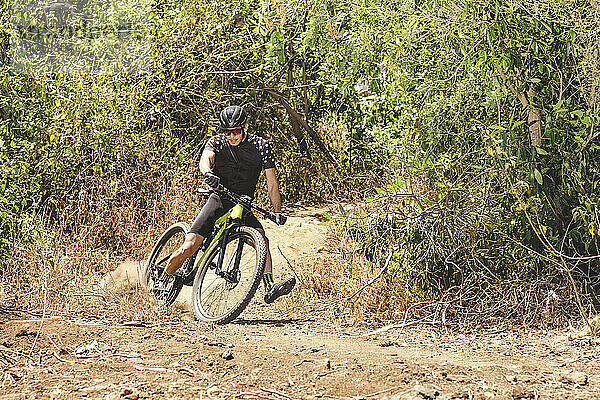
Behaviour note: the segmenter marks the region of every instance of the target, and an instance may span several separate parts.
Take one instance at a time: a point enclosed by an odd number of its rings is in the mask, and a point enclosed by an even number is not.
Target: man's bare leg
[[[201,235],[193,233],[187,233],[186,237],[183,245],[179,247],[176,251],[172,253],[167,263],[167,266],[165,270],[168,274],[174,274],[183,264],[185,260],[196,252],[200,247],[204,238]]]
[[[264,230],[257,229],[263,236],[266,242],[266,246],[267,250],[263,282],[265,285],[265,302],[269,304],[276,300],[280,296],[289,294],[295,285],[296,281],[293,276],[287,278],[279,282],[274,282],[272,274],[272,260],[269,245],[269,241],[265,234]]]
[[[265,240],[266,246],[266,259],[264,273],[272,273],[272,260],[270,250],[269,241],[267,237],[266,236],[265,231],[261,229],[257,229],[258,232],[262,235]]]

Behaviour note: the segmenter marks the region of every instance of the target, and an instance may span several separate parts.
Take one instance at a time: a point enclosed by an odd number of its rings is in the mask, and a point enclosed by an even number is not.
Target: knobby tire
[[[154,281],[161,275],[165,268],[167,260],[171,253],[184,243],[185,237],[190,228],[189,224],[183,222],[179,222],[169,227],[157,241],[148,259],[142,276],[143,282],[146,285],[152,290],[154,286]],[[170,306],[175,300],[181,291],[184,284],[184,280],[182,276],[174,275],[174,283],[170,289],[164,296],[160,298],[164,303],[165,306]]]
[[[196,318],[205,321],[220,324],[226,324],[238,317],[252,299],[261,281],[265,266],[267,250],[265,239],[256,229],[246,226],[237,226],[229,233],[223,266],[224,270],[231,269],[235,264],[235,255],[239,245],[242,256],[240,262],[235,268],[239,268],[239,272],[235,275],[234,279],[226,279],[218,276],[214,273],[220,251],[220,245],[213,248],[203,261],[195,277],[193,288],[193,307]],[[236,296],[236,292],[238,297],[229,302],[231,295]]]

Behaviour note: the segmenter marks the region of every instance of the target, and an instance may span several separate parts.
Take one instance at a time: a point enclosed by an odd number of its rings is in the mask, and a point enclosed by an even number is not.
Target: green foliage
[[[447,293],[469,297],[474,287],[487,293],[484,298],[474,297],[467,310],[490,310],[484,319],[511,312],[522,321],[542,316],[547,292],[566,288],[568,268],[584,283],[592,304],[599,283],[598,187],[600,180],[597,125],[599,121],[598,83],[599,11],[595,5],[572,2],[500,1],[425,2],[414,3],[407,1],[398,6],[388,2],[376,11],[383,23],[379,28],[382,52],[378,53],[379,74],[373,75],[366,67],[362,76],[386,82],[381,85],[371,84],[355,112],[367,116],[352,128],[395,146],[395,176],[411,184],[400,189],[392,186],[376,192],[381,199],[348,223],[347,232],[367,256],[377,251],[380,263],[388,251],[399,251],[404,259],[391,272],[413,291],[429,298],[445,298]],[[541,147],[532,146],[528,119],[536,108],[541,116]],[[517,298],[525,287],[537,299],[524,308]],[[515,300],[506,304],[503,295],[513,291]],[[365,48],[379,43],[362,43]]]
[[[141,16],[151,22],[150,63],[125,71],[110,56],[98,59],[98,67],[89,73],[81,70],[53,73],[43,68],[26,73],[16,70],[5,50],[0,78],[1,111],[0,152],[2,175],[0,251],[5,255],[16,242],[30,240],[37,229],[57,229],[96,248],[128,253],[137,243],[137,231],[160,221],[170,203],[166,196],[191,197],[192,189],[201,185],[196,166],[204,140],[216,132],[218,124],[216,116],[223,106],[235,103],[245,105],[250,114],[251,130],[275,142],[283,192],[286,201],[324,200],[348,184],[342,168],[332,168],[331,162],[322,162],[323,156],[314,142],[265,88],[281,93],[314,129],[332,137],[319,140],[331,146],[331,153],[344,151],[334,138],[344,139],[343,127],[331,113],[336,97],[320,78],[325,63],[320,60],[333,36],[333,25],[324,3],[289,5],[267,1],[221,2],[174,0],[156,5],[152,17]],[[2,32],[9,34],[12,30],[10,10],[3,8]],[[326,119],[342,130],[341,134],[322,122]],[[101,54],[105,46],[96,50]]]

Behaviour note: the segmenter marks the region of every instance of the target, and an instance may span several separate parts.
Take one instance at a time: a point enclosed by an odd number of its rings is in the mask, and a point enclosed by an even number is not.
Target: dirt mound
[[[139,288],[142,284],[142,277],[144,265],[144,261],[136,261],[130,260],[120,264],[116,269],[104,275],[98,285],[101,290],[113,293],[125,292]]]

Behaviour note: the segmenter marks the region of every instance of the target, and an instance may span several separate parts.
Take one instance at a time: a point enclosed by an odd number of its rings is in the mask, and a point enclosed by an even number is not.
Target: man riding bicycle
[[[200,169],[204,176],[204,182],[215,189],[220,184],[238,194],[253,197],[261,171],[265,171],[268,194],[274,210],[275,222],[282,225],[286,220],[281,213],[281,199],[279,186],[275,173],[274,155],[268,142],[264,139],[248,133],[247,113],[241,106],[229,106],[222,110],[219,117],[222,131],[208,140],[201,156]],[[172,275],[183,265],[184,261],[199,249],[204,239],[210,234],[217,219],[226,213],[234,204],[229,200],[221,197],[216,193],[212,193],[196,218],[182,245],[170,256],[164,273],[168,276]],[[274,282],[272,271],[272,262],[268,241],[263,226],[251,211],[246,211],[242,217],[244,224],[257,229],[265,239],[267,246],[267,254],[263,279],[266,293],[264,302],[271,303],[279,297],[290,293],[295,284],[294,276],[277,283]]]

